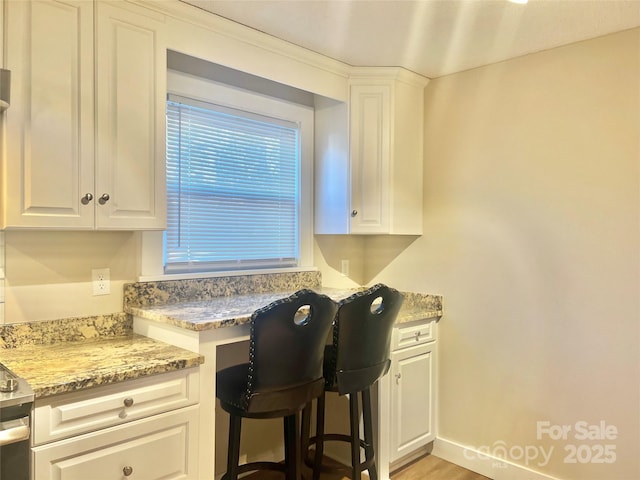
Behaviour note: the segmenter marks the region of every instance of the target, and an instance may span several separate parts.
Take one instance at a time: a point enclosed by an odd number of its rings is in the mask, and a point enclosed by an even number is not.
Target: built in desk
[[[187,286],[183,284],[165,285],[158,281],[153,284],[131,284],[125,286],[125,312],[132,315],[134,332],[158,340],[201,354],[206,359],[201,366],[200,404],[199,479],[215,479],[215,422],[217,351],[220,346],[249,340],[249,324],[252,313],[274,301],[289,295],[302,287],[296,285],[265,292],[255,285],[242,293],[228,294],[229,289],[218,285],[215,292],[202,293],[203,284]],[[407,293],[397,322],[402,323],[422,319],[442,316],[442,297],[436,296]],[[339,289],[325,288],[315,285],[310,288],[339,302],[359,289]],[[383,445],[378,451],[380,480],[388,479],[388,454]],[[385,428],[384,421],[389,415],[378,417],[379,426],[378,431],[382,437]],[[179,301],[182,296],[192,297],[184,301]]]

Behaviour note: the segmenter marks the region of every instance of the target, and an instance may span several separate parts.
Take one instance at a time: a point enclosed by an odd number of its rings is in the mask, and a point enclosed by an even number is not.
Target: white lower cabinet
[[[199,380],[198,367],[184,370],[48,398],[36,402],[34,414],[34,444],[33,448],[34,480],[124,480],[128,479],[163,480],[198,480],[199,393]]]
[[[35,480],[121,480],[129,478],[134,479],[157,480],[197,479],[197,459],[195,455],[198,431],[198,406],[194,406],[155,416],[128,424],[74,437],[69,439],[34,448]]]
[[[436,322],[433,320],[408,324],[394,329],[392,344],[390,376],[391,386],[390,402],[391,406],[390,425],[390,463],[395,467],[402,463],[403,459],[411,460],[411,454],[420,453],[422,447],[435,439],[435,357],[436,341],[435,332]]]

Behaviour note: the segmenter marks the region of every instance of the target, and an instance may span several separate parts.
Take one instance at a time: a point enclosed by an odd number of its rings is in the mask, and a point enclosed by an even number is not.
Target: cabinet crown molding
[[[128,0],[146,8],[155,10],[175,20],[189,23],[201,27],[232,39],[256,46],[268,51],[314,66],[346,78],[349,76],[350,66],[344,63],[313,51],[259,31],[177,0],[167,0],[160,2],[156,0]]]
[[[372,80],[377,79],[381,81],[386,81],[393,80],[405,83],[416,87],[420,87],[424,88],[428,83],[430,79],[401,67],[375,67],[366,66],[362,67],[351,67],[349,77],[351,81],[356,81],[360,83],[364,80]]]
[[[232,39],[256,46],[268,51],[276,53],[344,77],[347,79],[358,78],[386,77],[424,88],[430,79],[401,67],[391,66],[386,67],[368,66],[352,66],[340,61],[259,31],[177,0],[168,0],[161,2],[154,0],[127,0],[130,2],[161,13],[173,19],[199,26]]]

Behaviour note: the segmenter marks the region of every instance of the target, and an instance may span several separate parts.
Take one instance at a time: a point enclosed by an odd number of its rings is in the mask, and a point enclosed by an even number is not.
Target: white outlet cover
[[[349,276],[350,264],[349,260],[348,259],[345,259],[341,260],[341,274],[344,276]]]
[[[110,268],[105,268],[101,269],[92,269],[92,288],[94,296],[99,295],[105,295],[110,294]]]

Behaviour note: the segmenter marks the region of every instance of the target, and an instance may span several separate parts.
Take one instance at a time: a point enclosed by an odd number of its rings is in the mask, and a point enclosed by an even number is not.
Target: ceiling
[[[640,26],[640,0],[531,0],[523,5],[501,0],[182,0],[188,3],[252,28],[354,66],[399,66],[432,78],[627,29]]]

